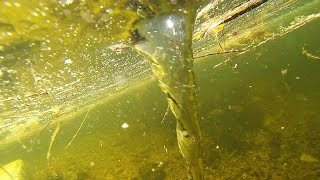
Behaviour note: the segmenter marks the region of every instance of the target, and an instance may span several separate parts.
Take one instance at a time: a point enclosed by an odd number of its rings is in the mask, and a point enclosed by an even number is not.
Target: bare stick
[[[55,176],[57,176],[57,174],[54,168],[51,164],[50,162],[51,150],[53,143],[60,128],[61,124],[61,122],[59,122],[52,136],[51,135],[51,139],[49,147],[47,154],[48,165],[52,174]]]

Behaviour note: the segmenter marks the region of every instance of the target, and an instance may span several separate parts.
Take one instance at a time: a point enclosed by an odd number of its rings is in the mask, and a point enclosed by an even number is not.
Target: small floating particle
[[[162,167],[163,166],[163,162],[160,161],[158,164],[158,167]]]
[[[73,61],[70,59],[68,58],[64,60],[64,64],[71,64]]]
[[[17,7],[21,7],[21,4],[17,3],[18,2],[13,2],[13,5]]]
[[[124,123],[120,126],[124,129],[125,129],[129,127],[130,126],[126,123]]]
[[[58,2],[63,6],[72,4],[73,2],[73,0],[59,0]]]
[[[94,166],[96,164],[94,162],[90,162],[90,166]]]

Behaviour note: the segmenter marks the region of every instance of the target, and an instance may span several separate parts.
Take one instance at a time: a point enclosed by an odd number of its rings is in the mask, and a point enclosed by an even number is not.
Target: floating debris
[[[320,56],[317,56],[311,53],[304,48],[306,47],[302,47],[302,54],[308,57],[309,59],[320,60]]]
[[[300,157],[300,160],[306,162],[319,162],[319,160],[312,156],[308,154],[303,153]]]
[[[286,69],[282,69],[281,72],[282,76],[288,75],[287,74],[288,70]]]
[[[113,51],[117,54],[121,54],[125,51],[124,50],[129,48],[128,45],[124,44],[126,43],[119,42],[121,43],[111,45],[107,47],[109,49]]]

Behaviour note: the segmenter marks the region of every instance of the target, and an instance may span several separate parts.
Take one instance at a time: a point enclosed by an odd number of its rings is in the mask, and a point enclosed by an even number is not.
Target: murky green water
[[[210,179],[317,179],[320,175],[320,117],[319,113],[320,105],[320,61],[303,55],[303,49],[319,57],[320,53],[318,30],[320,26],[318,19],[287,35],[268,42],[254,50],[240,56],[231,61],[234,71],[228,64],[213,68],[226,57],[217,55],[197,60],[195,64],[195,69],[197,77],[201,122],[201,126],[204,132],[204,140],[205,178]],[[54,177],[48,167],[46,158],[51,135],[55,128],[33,136],[0,152],[0,163],[4,164],[16,159],[22,159],[25,164],[25,171],[27,179],[159,179],[186,179],[185,163],[180,154],[176,143],[175,122],[174,116],[170,112],[165,116],[167,105],[163,94],[157,84],[156,79],[149,79],[103,100],[95,107],[91,106],[76,115],[72,121],[63,122],[51,151],[51,163],[59,177]],[[86,116],[86,120],[78,135],[69,147],[65,149]],[[128,124],[129,128],[121,128],[124,123]]]

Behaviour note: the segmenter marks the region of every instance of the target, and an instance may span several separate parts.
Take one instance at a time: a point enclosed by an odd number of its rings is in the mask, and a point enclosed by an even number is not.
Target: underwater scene
[[[115,180],[130,179],[134,180],[225,179],[316,180],[320,178],[320,12],[320,1],[237,0],[224,1],[220,0],[119,0],[47,0],[43,1],[3,0],[0,4],[0,180],[39,179],[60,180],[64,179],[81,180],[98,179]]]

